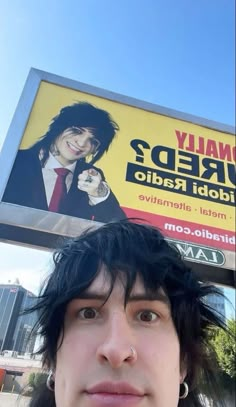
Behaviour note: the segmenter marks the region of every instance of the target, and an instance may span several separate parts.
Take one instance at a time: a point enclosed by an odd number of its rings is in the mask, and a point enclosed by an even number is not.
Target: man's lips
[[[72,151],[74,153],[78,154],[83,153],[83,150],[75,146],[69,142],[67,142],[67,145],[71,152]]]
[[[145,393],[134,387],[126,382],[102,382],[88,388],[84,393],[88,397],[90,401],[92,406],[97,407],[133,407],[138,406],[141,400],[145,397]]]
[[[144,392],[134,387],[128,383],[126,382],[102,382],[88,388],[85,392],[92,395],[95,394],[112,395],[123,396],[121,395],[141,397],[145,396]]]

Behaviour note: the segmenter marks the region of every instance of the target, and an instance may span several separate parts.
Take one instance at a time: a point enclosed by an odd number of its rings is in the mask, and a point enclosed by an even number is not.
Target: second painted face
[[[179,389],[186,372],[181,371],[179,340],[173,323],[168,299],[161,290],[154,301],[147,297],[142,281],[138,278],[132,290],[128,304],[124,306],[124,284],[118,279],[108,300],[104,303],[110,287],[107,273],[103,267],[82,298],[73,299],[68,305],[65,316],[63,341],[57,353],[55,373],[55,395],[57,407],[177,407],[179,399]]]
[[[72,127],[63,131],[56,139],[53,146],[52,145],[51,151],[56,157],[59,162],[64,166],[69,165],[78,160],[96,152],[99,147],[100,143],[95,137],[93,133],[93,129],[89,128],[81,127]]]

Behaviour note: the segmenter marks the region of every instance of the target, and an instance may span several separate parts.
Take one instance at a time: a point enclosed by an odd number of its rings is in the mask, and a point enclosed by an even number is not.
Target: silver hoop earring
[[[46,385],[49,390],[53,392],[54,392],[55,381],[54,380],[54,372],[51,370],[49,373],[48,377],[47,378]]]
[[[179,396],[179,399],[184,399],[188,396],[189,392],[189,388],[188,384],[184,381],[181,383],[184,387],[184,391],[183,395]]]

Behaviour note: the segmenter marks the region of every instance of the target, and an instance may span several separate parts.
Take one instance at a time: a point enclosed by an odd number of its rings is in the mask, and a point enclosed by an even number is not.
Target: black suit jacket
[[[2,200],[6,202],[48,211],[48,207],[41,166],[37,151],[30,149],[27,150],[19,150],[4,194]],[[82,191],[77,188],[78,176],[82,171],[94,168],[101,173],[104,180],[102,171],[82,161],[78,161],[74,173],[72,184],[62,207],[60,213],[72,216],[103,222],[107,222],[121,219],[126,217],[112,191],[106,200],[94,206],[89,205],[88,193]]]

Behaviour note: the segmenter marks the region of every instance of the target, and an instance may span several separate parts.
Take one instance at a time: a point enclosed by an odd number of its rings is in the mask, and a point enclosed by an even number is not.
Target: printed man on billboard
[[[106,222],[117,219],[123,219],[125,215],[107,183],[101,170],[94,167],[94,163],[107,151],[119,127],[112,119],[108,112],[85,102],[78,102],[70,106],[63,107],[59,113],[52,121],[46,134],[30,148],[26,150],[19,150],[3,197],[3,201],[38,209],[45,210],[102,222]]]

